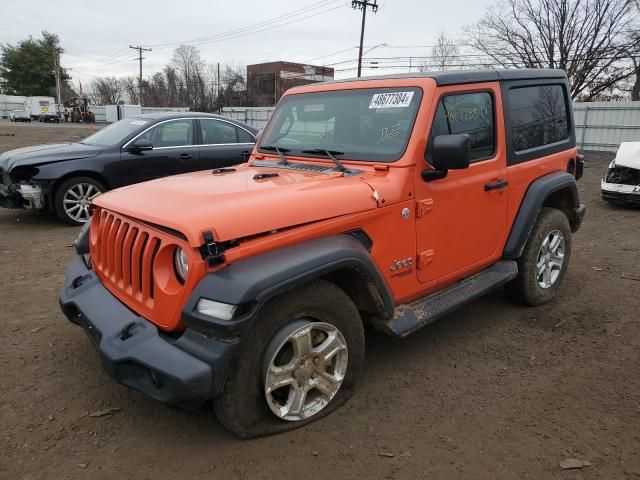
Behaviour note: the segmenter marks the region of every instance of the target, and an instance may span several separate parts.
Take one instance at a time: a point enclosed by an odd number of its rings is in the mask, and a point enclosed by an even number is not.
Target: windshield
[[[94,134],[84,139],[81,143],[100,146],[113,146],[118,144],[133,133],[150,124],[150,121],[139,118],[127,118],[114,123],[100,130]]]
[[[320,149],[340,152],[340,160],[352,160],[390,162],[396,161],[404,154],[422,95],[420,88],[395,87],[391,88],[363,89],[292,95],[283,98],[260,139],[259,151],[263,146],[276,147],[289,150],[288,155],[308,156],[309,152],[303,151]],[[273,148],[262,151],[272,152]]]

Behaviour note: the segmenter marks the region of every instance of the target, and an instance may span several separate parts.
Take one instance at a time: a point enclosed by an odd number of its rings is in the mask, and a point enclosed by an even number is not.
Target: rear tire
[[[222,394],[213,399],[214,410],[220,423],[241,439],[278,433],[303,426],[328,414],[349,398],[362,369],[365,343],[363,324],[357,309],[346,293],[332,283],[318,280],[293,289],[270,301],[263,307],[244,341],[242,349],[230,371]],[[306,349],[296,345],[310,345],[301,341],[302,335],[310,341],[311,355],[298,355]],[[296,395],[303,389],[305,393],[300,401],[304,408],[294,409]],[[276,381],[274,372],[284,368],[286,378],[284,382]],[[333,379],[319,388],[315,387],[326,379],[326,374]],[[338,349],[327,343],[330,339],[339,345]],[[313,352],[334,352],[333,356],[317,353]],[[324,337],[324,330],[331,333]]]
[[[64,222],[71,225],[83,225],[89,218],[88,211],[88,207],[91,200],[107,190],[104,185],[98,181],[90,177],[74,177],[66,180],[57,187],[53,196],[53,204],[54,210],[58,218]]]
[[[521,303],[534,306],[544,304],[555,297],[559,289],[568,266],[571,254],[572,239],[570,226],[566,215],[558,209],[544,207],[540,212],[521,256],[518,261],[518,276],[504,287],[511,298]]]

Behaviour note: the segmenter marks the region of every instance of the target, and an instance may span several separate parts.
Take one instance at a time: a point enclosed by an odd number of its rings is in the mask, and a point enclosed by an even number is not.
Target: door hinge
[[[434,203],[433,199],[424,199],[426,200],[422,200],[417,203],[417,207],[416,214],[417,218],[420,218],[429,212],[433,209]]]
[[[423,269],[424,268],[430,263],[434,260],[435,253],[434,250],[426,250],[428,251],[421,252],[418,256],[417,268],[419,269]]]

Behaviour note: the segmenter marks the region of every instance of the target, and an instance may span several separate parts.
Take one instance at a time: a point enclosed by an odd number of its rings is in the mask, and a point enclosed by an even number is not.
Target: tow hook
[[[131,321],[122,329],[120,338],[122,342],[123,341],[124,341],[131,337],[133,334],[131,333],[132,329],[136,326],[135,322]]]
[[[71,285],[73,289],[76,289],[80,287],[85,281],[91,277],[90,275],[82,275],[77,277],[72,281]]]

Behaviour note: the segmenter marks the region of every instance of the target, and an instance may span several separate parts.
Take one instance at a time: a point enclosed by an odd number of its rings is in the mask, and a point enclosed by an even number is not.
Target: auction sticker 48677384
[[[404,108],[410,105],[414,92],[410,91],[406,91],[404,92],[400,92],[378,93],[374,94],[369,105],[369,109],[388,108]]]

